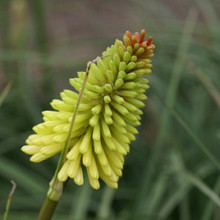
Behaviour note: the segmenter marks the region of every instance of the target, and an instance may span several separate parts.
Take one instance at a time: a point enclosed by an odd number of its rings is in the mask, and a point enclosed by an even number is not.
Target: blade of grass
[[[88,207],[91,199],[92,191],[92,190],[86,177],[85,179],[85,183],[82,187],[81,185],[79,192],[78,190],[77,202],[74,201],[73,205],[69,214],[69,220],[76,219],[85,219],[87,214]]]
[[[97,215],[97,219],[101,220],[102,219],[106,219],[110,218],[111,210],[111,205],[114,198],[115,192],[117,192],[113,189],[106,186],[104,189],[104,192],[102,194],[102,198],[98,211]]]
[[[14,193],[16,188],[16,184],[13,180],[9,181],[11,182],[12,186],[11,190],[9,194],[6,206],[6,209],[4,215],[3,220],[7,220],[8,215],[10,207],[10,206],[12,199]]]
[[[0,108],[2,104],[6,98],[10,90],[12,85],[12,81],[9,81],[2,92],[0,96]]]
[[[195,186],[203,193],[213,201],[216,205],[220,207],[220,197],[211,189],[200,179],[194,175],[188,172],[186,172],[185,174],[184,172],[184,177]]]
[[[161,150],[164,142],[164,138],[167,130],[169,126],[169,111],[166,109],[164,109],[160,123],[159,132],[154,149],[151,156],[150,161],[146,168],[144,170],[143,179],[137,195],[136,201],[134,205],[134,209],[132,219],[136,220],[143,211],[143,207],[146,195],[150,187],[149,186],[151,182],[153,176],[155,172],[154,172],[156,164],[160,156]],[[187,16],[182,37],[180,43],[178,50],[177,57],[173,67],[172,76],[169,85],[167,93],[166,102],[171,106],[173,106],[175,102],[177,91],[178,86],[181,78],[181,72],[182,72],[186,57],[188,48],[189,48],[191,37],[196,23],[198,12],[193,8],[191,8]]]
[[[215,8],[211,2],[210,0],[195,0],[196,3],[203,13],[203,17],[204,16],[207,23],[207,26],[210,31],[210,32],[212,35],[212,37],[218,39],[219,35],[219,34],[217,35],[218,32],[215,31],[215,27],[219,27],[218,16],[217,17],[217,12]]]
[[[156,212],[157,209],[158,211],[158,207],[166,191],[169,186],[167,184],[168,176],[165,174],[164,176],[162,172],[162,174],[159,174],[159,176],[157,180],[156,179],[155,184],[152,190],[151,189],[151,194],[147,197],[150,197],[147,199],[151,202],[145,204],[144,211],[145,209],[145,214],[152,214]]]
[[[178,187],[179,188],[173,188],[170,194],[171,195],[166,196],[165,200],[161,206],[158,212],[158,215],[163,219],[167,219],[168,217],[174,209],[185,197],[189,192],[192,187],[192,184],[188,181],[182,181]],[[209,164],[208,165],[200,166],[199,165],[198,176],[201,178],[205,178],[211,174],[215,171],[214,167]],[[176,170],[176,173],[180,176],[184,171],[185,170]]]
[[[213,213],[214,207],[215,207],[213,201],[209,200],[211,201],[208,201],[206,207],[205,205],[204,211],[203,211],[201,216],[201,220],[210,220]],[[216,182],[216,185],[214,187],[214,191],[218,196],[220,192],[220,177],[219,177]]]
[[[174,189],[172,194],[168,197],[167,198],[165,203],[162,207],[159,212],[159,217],[163,219],[167,219],[167,218],[172,211],[183,198],[185,195],[186,194],[187,194],[191,187],[190,185],[186,183],[182,183],[180,187],[176,189]]]
[[[40,192],[40,194],[44,192],[43,184],[44,186],[45,184],[45,180],[41,177],[38,175],[32,173],[30,169],[29,171],[28,169],[18,165],[18,164],[12,161],[2,157],[0,157],[0,169],[1,175],[9,179],[14,179],[17,183],[19,185],[23,187],[26,191],[34,196],[37,196]]]
[[[185,122],[177,112],[171,107],[158,95],[158,96],[161,101],[166,107],[169,111],[179,123],[193,140],[200,149],[204,154],[216,167],[220,172],[220,163],[215,157],[208,149],[203,143],[197,136],[193,131]]]
[[[45,6],[45,1],[43,0],[37,0],[39,1],[34,0],[30,0],[29,3],[31,10],[33,18],[34,28],[37,44],[39,52],[43,54],[42,58],[43,60],[47,60],[48,59],[49,49],[49,41],[47,35],[46,19]],[[54,91],[54,76],[52,73],[51,69],[47,65],[43,65],[41,66],[42,76],[42,84],[44,92],[45,93],[48,100],[44,100],[46,101],[50,100],[52,95]]]
[[[214,211],[214,215],[213,220],[219,220],[220,218],[219,208],[217,206]]]
[[[190,207],[189,202],[188,195],[186,195],[180,205],[180,220],[188,220],[192,219],[190,218],[190,214],[189,205]]]
[[[187,64],[188,68],[192,70],[197,76],[198,78],[203,84],[216,104],[220,111],[220,96],[217,89],[216,88],[212,82],[207,75],[208,74],[205,74],[202,70],[195,66],[192,62],[188,61]]]

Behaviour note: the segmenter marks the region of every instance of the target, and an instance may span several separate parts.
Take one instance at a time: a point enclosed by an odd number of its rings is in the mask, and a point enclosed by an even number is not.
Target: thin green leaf
[[[46,181],[38,175],[35,174],[28,169],[23,167],[12,161],[2,157],[0,159],[0,169],[1,175],[7,178],[8,179],[12,179],[16,182],[18,186],[20,186],[29,193],[33,195],[33,196],[37,196],[39,194],[37,193],[42,193],[44,192],[44,188],[43,187],[46,183]]]
[[[75,200],[73,204],[72,202],[72,208],[69,210],[71,210],[69,214],[69,220],[76,219],[85,219],[86,217],[86,216],[90,201],[91,201],[92,190],[88,181],[86,177],[85,182],[85,183],[83,186],[82,185],[78,191],[77,200],[76,202]]]
[[[163,100],[163,99],[158,96],[159,98],[166,107],[175,118],[188,134],[194,141],[196,144],[200,149],[218,169],[220,172],[220,163],[215,157],[203,143],[197,136],[193,131],[193,130],[189,128],[189,127],[177,112],[166,103]]]
[[[116,190],[108,187],[109,186],[105,186],[103,193],[102,198],[98,211],[97,215],[97,219],[106,219],[110,218],[111,214],[111,206],[114,196],[116,192]]]
[[[187,180],[190,182],[195,186],[208,197],[217,205],[220,207],[220,197],[209,187],[200,179],[194,175],[188,172],[183,175],[187,178]]]
[[[6,98],[10,90],[12,85],[12,81],[11,81],[9,82],[8,82],[1,94],[0,97],[0,108],[2,104]]]
[[[214,207],[215,207],[213,201],[209,200],[207,203],[207,204],[204,209],[204,211],[203,211],[201,216],[201,220],[210,220],[213,213]],[[220,192],[220,177],[219,177],[216,182],[215,186],[214,187],[214,191],[218,196]]]

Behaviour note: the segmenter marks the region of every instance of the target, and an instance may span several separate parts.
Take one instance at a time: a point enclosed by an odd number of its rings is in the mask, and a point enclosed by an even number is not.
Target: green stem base
[[[55,211],[56,207],[58,203],[57,201],[53,201],[47,198],[46,198],[42,206],[38,217],[37,220],[50,220],[52,217]]]

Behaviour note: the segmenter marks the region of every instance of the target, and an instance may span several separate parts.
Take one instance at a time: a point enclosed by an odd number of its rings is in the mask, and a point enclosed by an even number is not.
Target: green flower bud
[[[119,71],[125,71],[127,66],[125,62],[120,62],[119,67]]]
[[[109,115],[107,116],[112,116],[112,111],[108,104],[105,104],[104,109],[104,114]]]
[[[128,63],[130,61],[131,55],[127,50],[124,54],[123,59],[124,62]]]
[[[123,79],[128,80],[132,80],[136,78],[138,76],[133,72],[126,74],[125,78]]]
[[[116,80],[115,85],[116,90],[117,89],[121,87],[124,83],[123,79],[120,79],[120,78]]]
[[[111,101],[111,99],[109,95],[105,95],[107,96],[103,96],[105,97],[103,98],[105,103],[110,103]]]
[[[125,71],[120,71],[118,74],[117,79],[121,79],[125,78],[126,74]],[[117,80],[116,81],[117,83]],[[118,86],[118,88],[119,88],[119,87]]]
[[[112,91],[112,87],[111,84],[105,84],[104,89],[105,87],[106,92],[111,92]]]
[[[107,76],[109,82],[113,82],[114,80],[114,76],[112,71],[111,70],[107,70],[106,72],[106,76]]]

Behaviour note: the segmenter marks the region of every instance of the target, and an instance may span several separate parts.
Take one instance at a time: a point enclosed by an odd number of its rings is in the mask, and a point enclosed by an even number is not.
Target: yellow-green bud
[[[109,115],[107,116],[112,116],[112,111],[108,104],[105,104],[104,109],[104,114]]]
[[[118,54],[114,54],[113,56],[113,60],[115,64],[115,66],[119,66],[120,60],[120,58]]]
[[[124,54],[123,59],[124,62],[127,63],[130,61],[131,55],[127,50]]]
[[[89,123],[93,128],[96,124],[97,126],[97,124],[99,120],[99,115],[93,115],[89,121]]]
[[[123,79],[120,79],[120,78],[116,80],[115,85],[116,90],[117,89],[121,87],[124,83]]]
[[[126,74],[125,71],[120,71],[117,76],[117,79],[121,79],[125,78]],[[117,83],[117,80],[116,81]]]
[[[135,62],[131,62],[127,64],[126,72],[127,71],[129,71],[135,68],[136,67],[136,63]]]
[[[117,73],[117,69],[115,63],[111,60],[109,63],[110,70],[112,71],[114,75]]]
[[[113,82],[114,80],[114,75],[112,71],[111,70],[107,70],[106,72],[106,76],[107,76],[109,82]]]
[[[106,121],[102,119],[101,122],[102,127],[102,131],[103,135],[105,135],[107,137],[111,137],[111,133],[109,128],[106,122],[104,122]]]
[[[92,137],[94,141],[100,141],[100,127],[99,123],[95,125],[93,130],[93,134]]]
[[[119,67],[119,71],[125,71],[127,66],[125,62],[120,62]]]
[[[126,77],[125,75],[124,80],[132,80],[136,78],[138,76],[133,72],[126,74]]]
[[[111,84],[105,84],[104,89],[105,87],[106,92],[111,92],[112,91],[112,87]]]
[[[111,99],[109,95],[105,95],[107,96],[104,96],[104,102],[106,103],[110,103],[111,101]]]
[[[93,114],[97,114],[98,115],[102,109],[102,105],[100,104],[98,105],[97,105],[91,109],[91,110]]]
[[[113,94],[113,98],[118,104],[122,104],[124,101],[123,97],[120,96],[115,94],[114,96]]]

